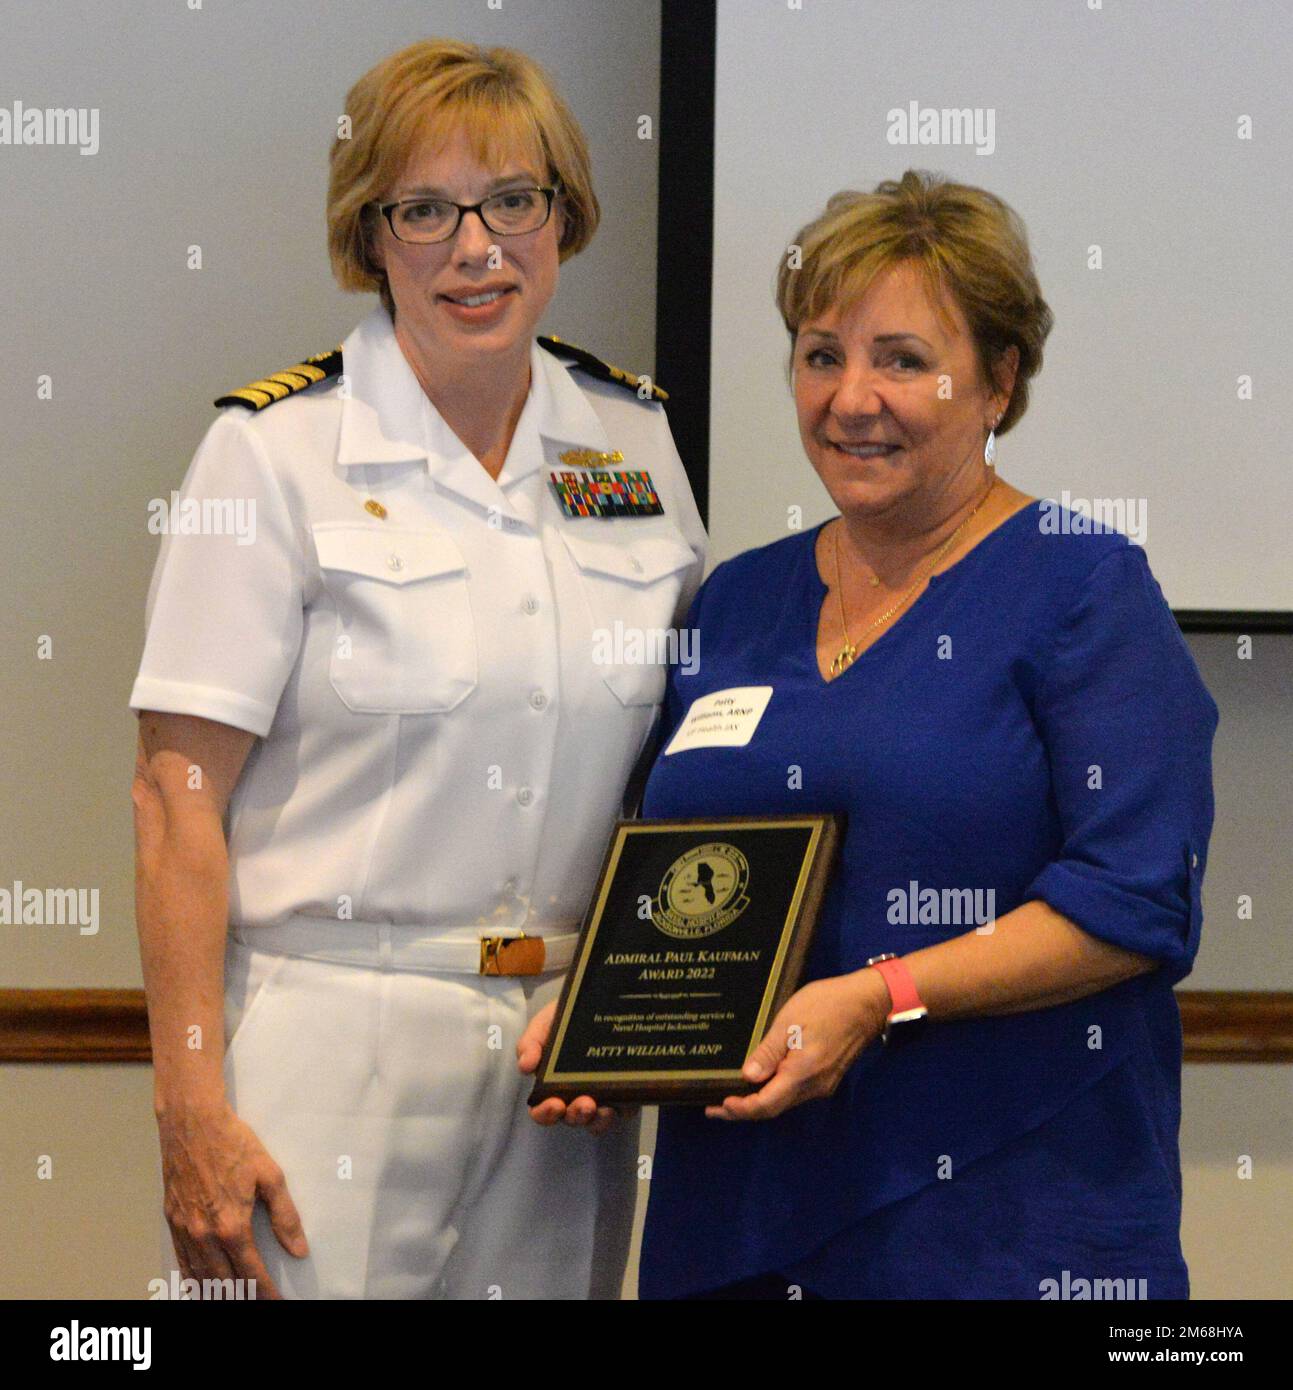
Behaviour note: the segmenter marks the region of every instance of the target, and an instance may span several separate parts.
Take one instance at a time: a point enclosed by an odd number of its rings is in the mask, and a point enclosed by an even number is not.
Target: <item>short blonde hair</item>
[[[1020,351],[1012,397],[995,432],[1002,435],[1023,417],[1028,403],[1030,380],[1041,370],[1044,344],[1053,324],[1053,313],[1040,293],[1023,222],[1007,204],[984,189],[950,182],[927,171],[907,170],[899,181],[881,181],[872,193],[845,191],[833,195],[820,215],[801,229],[793,241],[800,250],[798,269],[784,256],[777,276],[776,304],[794,345],[800,326],[836,306],[847,306],[861,297],[878,274],[902,262],[918,264],[932,302],[938,305],[943,294],[951,295],[968,321],[984,383],[996,383],[993,367],[1012,344]]]
[[[522,52],[502,47],[486,49],[460,41],[422,40],[388,57],[364,74],[347,93],[345,110],[350,122],[349,139],[338,136],[331,149],[327,209],[328,248],[335,278],[344,291],[377,291],[392,316],[395,310],[386,275],[372,257],[372,239],[380,215],[373,203],[391,190],[423,137],[442,138],[459,129],[467,135],[474,156],[488,167],[497,167],[513,148],[528,151],[557,186],[562,228],[558,251],[563,262],[590,243],[601,216],[592,184],[587,144],[579,126],[540,66]]]

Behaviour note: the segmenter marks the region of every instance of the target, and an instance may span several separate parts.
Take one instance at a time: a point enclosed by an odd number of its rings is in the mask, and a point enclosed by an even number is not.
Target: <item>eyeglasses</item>
[[[489,231],[500,236],[522,235],[538,230],[547,223],[557,189],[553,187],[531,187],[504,191],[475,204],[466,205],[445,199],[418,197],[375,205],[386,219],[394,236],[403,242],[417,244],[435,243],[453,238],[465,213],[475,212]]]

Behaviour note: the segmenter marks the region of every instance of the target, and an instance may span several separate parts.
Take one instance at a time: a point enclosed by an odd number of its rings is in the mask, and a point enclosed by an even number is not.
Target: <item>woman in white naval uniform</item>
[[[237,535],[180,526],[164,537],[148,598],[146,646],[130,700],[142,732],[135,784],[138,920],[152,1035],[168,1226],[182,1277],[256,1279],[261,1297],[615,1297],[636,1188],[636,1126],[537,1128],[529,1119],[514,1047],[529,1018],[556,995],[628,777],[648,741],[664,686],[663,642],[645,664],[622,638],[676,628],[700,582],[706,539],[656,391],[572,349],[534,339],[564,260],[587,244],[598,219],[582,134],[539,70],[519,53],[430,40],[384,60],[348,94],[353,132],[334,146],[327,215],[333,264],[343,288],[378,290],[383,300],[335,351],[226,396],[185,477],[178,515],[215,517],[233,499],[255,523]],[[606,456],[609,469],[646,471],[661,507],[581,516],[549,477]]]

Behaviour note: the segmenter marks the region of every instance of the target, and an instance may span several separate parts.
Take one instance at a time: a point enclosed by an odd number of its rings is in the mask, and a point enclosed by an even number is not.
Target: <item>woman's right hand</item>
[[[183,1106],[178,1113],[159,1114],[166,1216],[173,1236],[181,1278],[255,1280],[256,1298],[277,1299],[283,1297],[269,1275],[252,1235],[252,1211],[258,1197],[265,1202],[274,1234],[287,1253],[302,1259],[309,1252],[298,1211],[287,1189],[284,1174],[251,1129],[224,1100],[207,1105]]]
[[[227,934],[229,865],[222,821],[255,736],[247,731],[199,717],[144,710],[140,714],[139,745],[132,789],[136,842],[136,916],[148,1003],[154,1074],[154,1102],[162,1154],[166,1216],[184,1278],[255,1280],[257,1297],[281,1298],[252,1239],[252,1215],[257,1198],[266,1202],[274,1235],[290,1254],[303,1258],[308,1252],[299,1214],[288,1192],[282,1170],[228,1103],[223,1083],[223,1046],[192,1048],[192,1037],[224,1041],[220,985]]]

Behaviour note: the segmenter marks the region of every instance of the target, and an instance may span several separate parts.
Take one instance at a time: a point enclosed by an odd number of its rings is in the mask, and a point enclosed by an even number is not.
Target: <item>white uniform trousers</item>
[[[533,1083],[516,1069],[515,1045],[529,1018],[559,993],[562,976],[498,977],[359,967],[257,950],[238,941],[231,931],[226,960],[226,1085],[231,1105],[280,1164],[311,1248],[305,1260],[288,1255],[273,1235],[263,1201],[256,1204],[252,1230],[261,1256],[284,1297],[306,1299],[571,1299],[619,1297],[636,1197],[639,1125],[635,1114],[599,1137],[564,1124],[542,1129],[531,1120],[524,1101]],[[168,1229],[163,1249],[168,1270],[176,1264]]]

